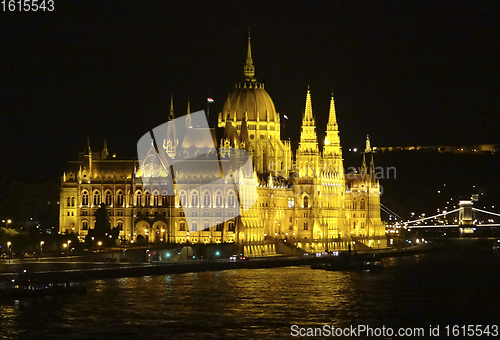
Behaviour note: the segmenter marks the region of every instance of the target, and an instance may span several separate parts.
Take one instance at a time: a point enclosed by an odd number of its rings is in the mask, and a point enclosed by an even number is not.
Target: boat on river
[[[73,282],[49,282],[38,277],[35,275],[24,272],[10,277],[5,277],[3,281],[0,284],[0,299],[7,299],[12,298],[16,299],[21,298],[41,297],[50,296],[56,296],[72,294],[81,294],[86,293],[86,287],[83,283]]]
[[[334,258],[329,261],[324,262],[315,264],[311,264],[311,269],[320,269],[332,271],[341,271],[364,270],[380,270],[383,268],[383,264],[382,260],[378,258],[375,254],[347,253],[340,253],[339,256]]]

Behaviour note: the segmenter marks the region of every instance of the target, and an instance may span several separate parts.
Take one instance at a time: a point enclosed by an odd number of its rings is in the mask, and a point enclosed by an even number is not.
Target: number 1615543
[[[14,12],[32,12],[43,11],[43,12],[47,11],[49,12],[54,11],[55,7],[54,0],[0,0],[0,6],[2,11],[7,12],[7,11]]]

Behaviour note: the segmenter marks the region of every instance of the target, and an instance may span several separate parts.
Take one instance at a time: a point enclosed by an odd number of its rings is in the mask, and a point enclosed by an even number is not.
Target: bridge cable
[[[420,219],[418,219],[406,222],[403,222],[403,224],[407,224],[417,222],[426,220],[434,218],[439,216],[443,216],[456,212],[460,210],[460,208],[458,208],[451,211],[448,211],[444,213],[439,214],[432,216]]]
[[[472,210],[488,214],[496,216],[499,216],[500,218],[500,214],[496,213],[490,212],[483,210],[475,208],[472,208]]]

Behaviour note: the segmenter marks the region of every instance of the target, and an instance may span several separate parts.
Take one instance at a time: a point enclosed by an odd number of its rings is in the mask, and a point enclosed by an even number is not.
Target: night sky
[[[298,139],[307,86],[310,85],[319,136],[323,136],[327,119],[330,93],[334,91],[343,150],[362,145],[368,132],[375,146],[500,143],[500,98],[498,94],[500,75],[500,47],[499,2],[382,1],[236,1],[232,2],[130,1],[56,1],[54,12],[21,13],[17,12],[0,12],[0,58],[1,172],[3,177],[58,178],[66,168],[67,162],[85,148],[88,134],[94,150],[100,150],[106,136],[110,152],[135,157],[137,141],[143,134],[167,120],[170,96],[174,95],[176,115],[185,114],[188,96],[193,111],[205,109],[207,94],[215,100],[210,109],[214,118],[221,108],[229,90],[241,79],[246,53],[248,26],[251,30],[253,54],[257,80],[264,83],[278,111],[291,118],[283,138]]]

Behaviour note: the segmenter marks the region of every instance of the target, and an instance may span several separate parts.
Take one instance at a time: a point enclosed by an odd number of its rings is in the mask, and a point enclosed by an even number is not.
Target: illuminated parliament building
[[[354,240],[369,245],[385,243],[385,227],[380,218],[380,187],[375,175],[372,154],[363,155],[363,164],[357,173],[345,173],[333,94],[330,100],[329,115],[324,142],[320,144],[317,135],[310,90],[307,90],[298,150],[293,151],[289,140],[281,140],[280,129],[282,116],[276,110],[274,103],[261,82],[256,80],[249,39],[243,80],[235,85],[218,116],[217,126],[210,129],[212,139],[194,141],[191,133],[179,134],[172,125],[160,141],[156,137],[156,147],[162,147],[171,159],[184,155],[196,154],[196,149],[212,145],[221,153],[226,148],[244,149],[250,157],[253,171],[245,172],[229,167],[232,176],[256,185],[257,201],[247,209],[238,209],[245,199],[245,193],[215,185],[203,185],[203,191],[182,183],[210,183],[196,171],[182,171],[175,176],[174,186],[157,190],[144,184],[144,178],[161,178],[168,175],[155,155],[153,145],[150,153],[138,159],[119,159],[110,154],[105,141],[102,150],[96,151],[89,144],[86,151],[79,154],[78,159],[70,162],[62,177],[60,197],[60,233],[75,233],[83,240],[96,223],[96,210],[102,206],[107,209],[111,228],[118,228],[121,241],[131,243],[207,244],[236,244],[249,256],[260,256],[274,253],[278,244],[291,246],[308,252],[341,249]],[[175,119],[173,100],[171,98],[169,120]],[[371,152],[368,139],[366,153]],[[189,123],[189,104],[186,117]]]

